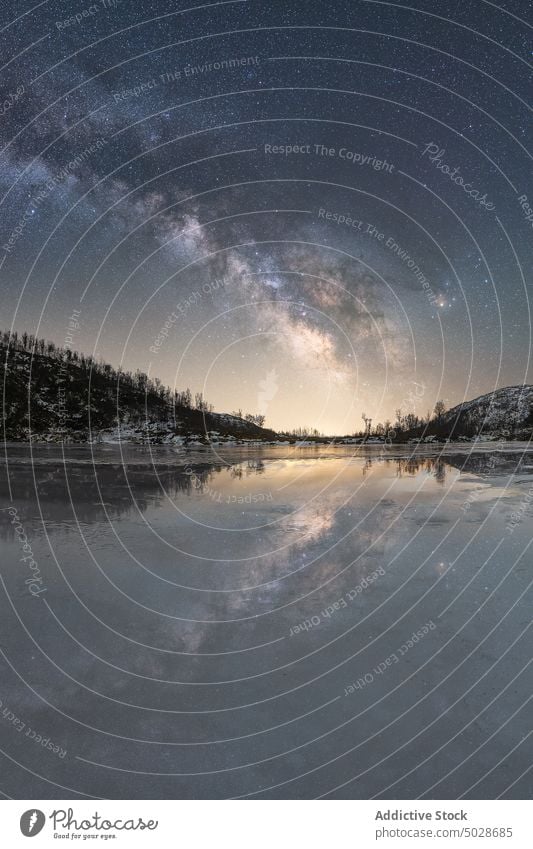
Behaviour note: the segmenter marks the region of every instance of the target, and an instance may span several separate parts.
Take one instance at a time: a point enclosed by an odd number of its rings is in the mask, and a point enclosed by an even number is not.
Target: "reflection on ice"
[[[5,655],[5,692],[29,726],[40,728],[70,754],[51,771],[60,784],[78,786],[93,795],[224,797],[241,795],[313,797],[346,780],[345,796],[370,796],[395,782],[393,797],[420,795],[437,780],[436,798],[464,791],[516,745],[526,726],[521,710],[528,684],[523,668],[527,660],[521,634],[530,621],[527,557],[531,511],[521,507],[531,487],[532,460],[515,446],[499,453],[448,448],[442,454],[365,451],[266,450],[255,456],[195,456],[177,463],[167,451],[129,453],[125,464],[107,448],[88,456],[77,447],[65,459],[33,446],[33,463],[18,446],[8,467],[13,499],[48,592],[36,600],[25,589],[20,547],[6,510],[0,510],[4,596],[0,642]],[[487,796],[496,795],[525,768],[519,755],[507,775],[497,768],[478,787]],[[480,756],[461,766],[466,746],[479,745],[516,710],[516,717]],[[9,663],[28,679],[39,698],[22,691]],[[419,770],[416,765],[442,746],[447,757]],[[5,467],[0,480],[1,507],[11,505]],[[498,693],[498,711],[468,723]],[[344,699],[345,687],[372,675],[372,683]],[[386,662],[408,640],[413,647],[395,664]],[[411,638],[427,622],[435,623],[420,642]],[[37,781],[36,796],[46,797],[51,790]],[[404,744],[401,760],[392,753]],[[20,755],[31,765],[31,751]],[[17,744],[7,735],[8,750]],[[358,745],[356,760],[348,753]]]

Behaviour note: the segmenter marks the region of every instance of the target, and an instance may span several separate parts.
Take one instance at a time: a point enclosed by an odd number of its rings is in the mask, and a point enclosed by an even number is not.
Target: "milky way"
[[[2,326],[63,342],[73,310],[81,311],[76,347],[127,369],[143,369],[169,385],[203,392],[218,410],[264,411],[271,427],[315,426],[327,433],[358,430],[364,410],[375,420],[393,419],[395,408],[413,406],[423,415],[442,397],[449,406],[500,386],[531,381],[529,292],[533,219],[530,157],[528,153],[531,35],[529,3],[477,3],[473,9],[453,0],[409,6],[375,0],[290,3],[231,0],[178,10],[169,2],[14,3],[2,2],[1,239]],[[264,380],[274,387],[265,403]]]

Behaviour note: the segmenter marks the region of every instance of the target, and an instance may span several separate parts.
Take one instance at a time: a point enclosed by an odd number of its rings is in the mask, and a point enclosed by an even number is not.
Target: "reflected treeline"
[[[248,477],[252,475],[263,474],[265,471],[265,462],[261,459],[250,459],[245,462],[236,464],[230,467],[230,476],[235,479],[240,479]]]
[[[46,522],[65,521],[65,506],[70,504],[73,522],[89,523],[105,520],[106,513],[112,519],[117,519],[137,509],[144,513],[150,506],[159,506],[165,499],[184,494],[191,496],[203,493],[207,486],[213,488],[216,477],[224,472],[237,479],[265,473],[265,464],[261,459],[231,464],[195,463],[186,468],[171,466],[125,466],[119,463],[98,465],[76,464],[36,466],[18,464],[10,468],[11,495],[5,466],[0,469],[0,508],[16,507],[22,520],[40,520],[39,506]],[[4,509],[0,509],[0,538],[10,540],[15,536],[10,514]]]
[[[414,476],[421,472],[424,472],[429,475],[433,476],[438,483],[444,484],[446,477],[446,464],[442,458],[423,458],[409,457],[407,458],[396,459],[393,461],[387,461],[393,463],[396,468],[396,473],[398,477],[407,476]]]
[[[460,471],[488,477],[496,475],[509,475],[515,473],[531,474],[531,453],[513,451],[505,452],[496,450],[479,453],[446,455],[445,460],[447,464]]]
[[[374,458],[370,457],[365,458],[363,469],[363,475],[367,474],[375,464],[384,462],[388,466],[394,466],[398,477],[413,476],[424,472],[434,477],[438,483],[444,484],[447,472],[452,470],[484,476],[505,475],[516,473],[529,473],[527,454],[516,452],[487,451],[482,453],[469,453],[446,454],[445,456],[429,457],[412,455],[408,457],[389,457],[381,455]]]
[[[182,495],[197,497],[216,489],[216,478],[221,475],[240,480],[266,473],[265,460],[251,458],[228,463],[221,461],[193,462],[186,468],[164,463],[155,467],[142,464],[98,463],[94,466],[88,463],[19,463],[9,466],[12,500],[5,466],[0,468],[0,508],[15,506],[22,521],[40,521],[40,512],[53,531],[55,522],[64,527],[79,521],[88,524],[109,519],[116,520],[136,510],[144,512],[149,508],[163,505],[166,499]],[[363,474],[368,474],[376,464],[394,468],[397,477],[414,476],[421,473],[429,474],[440,484],[444,484],[449,471],[475,474],[487,478],[515,473],[530,474],[527,456],[520,452],[504,452],[495,450],[473,453],[468,452],[429,457],[425,456],[389,457],[382,454],[364,459]],[[14,532],[10,514],[0,509],[0,536],[4,539],[14,539]]]
[[[418,457],[412,456],[402,458],[379,455],[374,458],[366,456],[362,469],[363,476],[366,476],[373,468],[376,464],[379,465],[385,463],[386,467],[395,467],[397,477],[410,476],[415,476],[419,473],[424,471],[428,474],[432,475],[439,483],[444,483],[446,476],[446,462],[441,458]]]

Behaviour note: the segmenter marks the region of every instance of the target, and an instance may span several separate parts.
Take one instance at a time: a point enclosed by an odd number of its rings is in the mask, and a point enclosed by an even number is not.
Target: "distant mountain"
[[[230,442],[237,439],[274,440],[277,436],[275,432],[260,426],[249,417],[215,413],[200,395],[193,399],[190,391],[172,392],[159,381],[149,379],[143,372],[125,373],[69,349],[59,349],[53,344],[27,336],[0,334],[0,395],[2,399],[3,438],[10,440],[68,441],[83,442],[88,440],[105,441],[163,442],[176,444]]]
[[[530,438],[533,427],[533,385],[520,385],[499,389],[458,405],[443,414],[441,418],[441,425],[454,429],[455,434],[471,436],[481,433],[492,433],[496,435],[505,435],[505,430],[511,438],[521,434]]]
[[[533,438],[533,385],[520,385],[500,389],[461,403],[435,417],[428,422],[417,422],[416,426],[403,430],[403,438],[431,440],[433,438],[444,440],[470,439],[478,436],[516,440],[529,440]]]

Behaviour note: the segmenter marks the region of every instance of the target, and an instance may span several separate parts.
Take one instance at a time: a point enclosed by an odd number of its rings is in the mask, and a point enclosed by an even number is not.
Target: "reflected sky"
[[[498,795],[519,772],[527,747],[503,767],[482,776],[526,733],[527,655],[524,630],[530,624],[528,551],[533,511],[531,455],[515,446],[507,451],[446,451],[445,455],[391,456],[378,447],[359,456],[348,450],[259,452],[256,456],[198,457],[184,466],[165,452],[135,454],[137,462],[121,465],[114,451],[89,456],[78,447],[62,465],[50,449],[34,447],[32,464],[21,448],[13,450],[12,502],[3,468],[0,519],[3,589],[0,639],[4,686],[0,699],[33,727],[41,726],[70,752],[63,760],[32,746],[7,723],[0,721],[1,747],[53,783],[31,777],[35,797],[66,797],[58,784],[80,795],[213,798],[251,794],[260,798],[367,797],[377,794],[408,798],[427,792],[432,798],[455,797],[481,778],[470,794]],[[27,589],[28,570],[9,504],[14,506],[46,589],[37,599]],[[517,716],[486,748],[463,764],[466,748],[472,751],[515,711]],[[9,793],[27,798],[27,772],[17,766]],[[399,648],[424,626],[427,632],[399,657]],[[463,729],[486,705],[495,696],[497,707]],[[345,695],[347,687],[366,676],[373,680]],[[418,768],[423,751],[431,760]],[[431,756],[442,745],[445,757]],[[358,757],[346,753],[356,744]],[[393,753],[403,743],[402,758]]]

